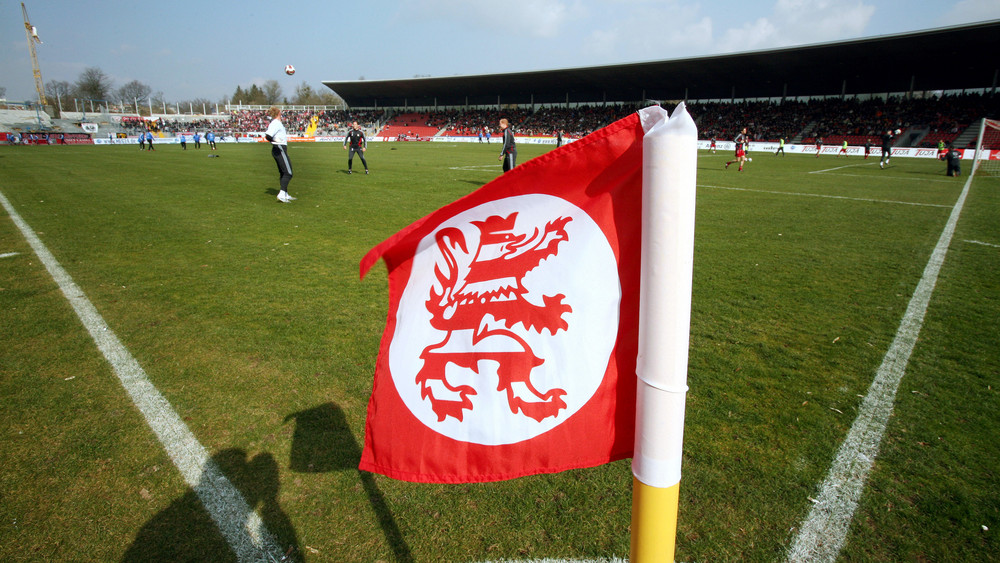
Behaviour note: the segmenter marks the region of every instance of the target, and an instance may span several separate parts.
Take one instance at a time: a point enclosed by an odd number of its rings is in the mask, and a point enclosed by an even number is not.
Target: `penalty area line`
[[[870,198],[862,198],[824,194],[816,194],[767,190],[722,186],[698,184],[697,187],[702,188],[708,188],[737,191],[742,191],[782,195],[806,197],[812,197],[844,200],[894,204],[946,208],[952,207],[951,206],[942,204],[934,204],[902,201],[896,200],[885,200]]]
[[[470,165],[466,166],[456,166],[448,167],[449,170],[472,171],[485,170],[489,169],[491,170],[497,168],[497,165]]]
[[[965,239],[967,240],[963,240],[963,242],[974,244],[982,245],[996,248],[1000,248],[1000,245],[981,241],[975,240],[969,240]]]
[[[240,562],[280,560],[283,554],[273,536],[265,527],[260,517],[246,502],[242,495],[228,480],[162,394],[155,388],[138,362],[109,328],[100,314],[31,228],[20,216],[1,191],[0,202],[68,300],[81,321],[110,365],[133,402],[142,414],[187,483],[195,492]]]
[[[819,494],[793,542],[788,555],[788,562],[832,562],[836,560],[844,543],[869,473],[877,456],[894,404],[899,385],[920,332],[926,311],[971,184],[971,174],[949,217],[908,305],[896,334],[859,409],[859,413],[840,448],[826,478],[819,488]]]
[[[850,164],[833,168],[813,171],[807,173],[812,174],[826,173],[847,168],[866,166],[871,165],[876,163],[874,162],[867,162],[869,163],[854,164]]]
[[[904,177],[887,175],[881,178],[884,180],[896,180],[908,182],[930,182],[955,184],[956,182],[949,180],[933,178],[915,177]],[[838,173],[822,171],[813,171],[808,174],[824,173],[822,174],[841,177],[873,178],[869,176],[854,174]]]

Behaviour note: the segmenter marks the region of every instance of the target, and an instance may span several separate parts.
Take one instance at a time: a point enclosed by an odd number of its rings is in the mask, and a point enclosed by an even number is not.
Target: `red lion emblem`
[[[432,314],[431,326],[446,333],[442,342],[425,347],[420,356],[424,363],[416,377],[423,399],[429,400],[439,422],[451,415],[461,422],[465,411],[474,408],[469,397],[478,393],[471,385],[455,385],[449,382],[446,370],[449,364],[468,369],[479,375],[481,360],[497,363],[498,391],[505,392],[511,413],[520,412],[539,422],[566,407],[563,389],[555,388],[542,392],[533,385],[530,378],[532,370],[545,361],[535,355],[527,342],[510,329],[520,322],[525,329],[539,333],[547,329],[552,335],[569,327],[562,315],[573,310],[563,302],[564,294],[542,296],[542,305],[531,303],[525,297],[528,292],[523,285],[524,276],[547,258],[557,254],[559,244],[569,239],[564,226],[572,219],[565,216],[547,223],[542,231],[536,227],[531,235],[514,233],[517,212],[506,217],[494,216],[471,223],[480,230],[479,246],[470,253],[464,233],[459,228],[444,228],[436,233],[435,240],[444,260],[443,268],[435,266],[435,275],[442,289],[439,293],[432,285],[425,308]]]

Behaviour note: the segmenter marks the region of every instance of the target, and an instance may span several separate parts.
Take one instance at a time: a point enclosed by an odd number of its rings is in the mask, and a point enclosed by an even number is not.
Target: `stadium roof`
[[[626,101],[789,97],[996,88],[1000,66],[995,54],[1000,42],[1000,19],[969,25],[847,41],[715,56],[592,67],[512,73],[386,80],[323,81],[351,107],[441,106],[616,102]]]

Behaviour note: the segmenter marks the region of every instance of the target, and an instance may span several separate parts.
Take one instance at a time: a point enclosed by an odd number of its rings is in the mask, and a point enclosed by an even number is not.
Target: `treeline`
[[[291,98],[285,96],[279,83],[275,80],[266,80],[262,86],[252,84],[249,88],[237,87],[230,99],[230,104],[257,105],[287,104],[302,105],[342,105],[344,101],[324,86],[320,91],[315,90],[308,84],[304,82],[297,86]]]
[[[277,80],[268,80],[261,85],[253,84],[246,88],[238,86],[231,97],[218,100],[199,98],[180,100],[167,100],[162,91],[153,91],[152,87],[138,80],[134,80],[117,87],[110,76],[98,67],[90,67],[82,71],[75,81],[51,80],[44,85],[48,105],[54,108],[58,107],[63,111],[76,111],[83,104],[85,112],[97,107],[107,107],[119,111],[131,111],[148,115],[151,106],[154,113],[172,113],[178,109],[183,113],[193,107],[200,111],[202,107],[211,108],[229,103],[252,105],[286,104],[305,105],[340,105],[344,102],[331,91],[323,87],[316,89],[304,82],[295,87],[291,95],[287,95]]]

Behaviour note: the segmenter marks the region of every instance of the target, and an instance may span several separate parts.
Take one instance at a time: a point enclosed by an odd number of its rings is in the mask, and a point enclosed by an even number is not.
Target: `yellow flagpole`
[[[631,563],[670,563],[674,562],[678,519],[680,476],[687,372],[693,268],[695,202],[697,159],[697,127],[682,102],[668,118],[660,107],[642,109],[640,115],[645,133],[643,144],[643,192],[640,306],[637,378],[635,444],[632,468],[634,477],[631,529]]]
[[[653,487],[645,484],[633,477],[633,502],[631,526],[631,562],[636,563],[668,561],[673,563],[675,556],[675,540],[677,527],[680,483],[666,488]]]

